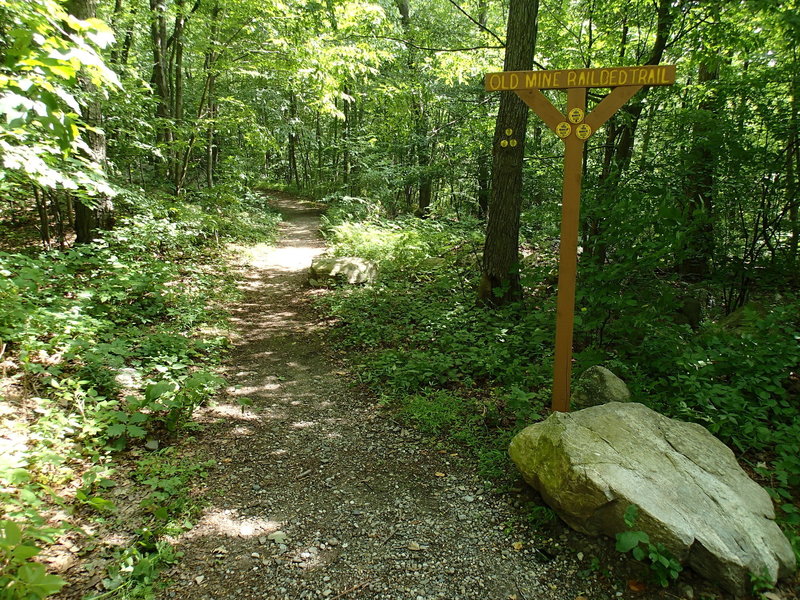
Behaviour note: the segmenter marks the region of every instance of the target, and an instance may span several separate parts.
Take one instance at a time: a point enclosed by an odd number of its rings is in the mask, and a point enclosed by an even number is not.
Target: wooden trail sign
[[[545,123],[565,144],[557,310],[552,410],[565,412],[569,409],[577,259],[577,249],[583,157],[586,140],[644,86],[672,85],[675,81],[675,65],[670,65],[541,71],[512,71],[486,74],[484,88],[488,91],[514,91]],[[541,91],[543,89],[567,89],[566,115],[555,108]],[[586,89],[596,87],[611,88],[611,92],[586,115]],[[500,142],[504,148],[510,144],[505,139]],[[508,136],[514,133],[506,129]]]

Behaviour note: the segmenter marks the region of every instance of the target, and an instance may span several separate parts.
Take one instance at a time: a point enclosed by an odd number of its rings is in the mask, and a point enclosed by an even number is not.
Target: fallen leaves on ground
[[[641,592],[646,591],[647,587],[645,583],[637,580],[628,580],[627,585],[630,590],[636,592]]]

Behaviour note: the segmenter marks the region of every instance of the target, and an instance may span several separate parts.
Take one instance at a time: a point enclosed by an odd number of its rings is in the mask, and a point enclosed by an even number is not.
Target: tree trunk
[[[684,218],[687,230],[680,263],[678,267],[679,273],[688,279],[701,280],[709,275],[714,251],[713,208],[714,169],[716,162],[713,144],[709,139],[713,134],[715,109],[718,104],[716,90],[708,89],[699,104],[700,115],[692,129],[692,147],[688,155],[686,191],[686,202],[683,208]],[[719,75],[719,67],[704,62],[699,65],[698,84],[713,86]]]
[[[800,94],[800,80],[795,67],[790,87],[791,106],[786,161],[786,198],[789,205],[789,215],[791,235],[789,242],[789,263],[795,284],[800,280],[800,258],[798,254],[798,247],[800,240],[800,222],[798,218],[798,210],[800,206],[800,200],[797,196],[798,187],[797,180],[800,168],[800,141],[798,137],[798,127],[800,119],[799,113],[798,98]],[[793,49],[794,65],[797,66],[797,48]]]
[[[417,196],[417,205],[414,213],[420,217],[424,217],[428,214],[432,198],[433,182],[430,167],[432,160],[431,143],[428,139],[429,127],[423,92],[423,85],[415,78],[411,93],[411,104],[413,124],[412,157],[418,169]],[[409,0],[396,0],[398,11],[400,15],[401,23],[406,38],[410,40],[412,36],[410,6]],[[413,48],[408,48],[407,65],[409,74],[413,76],[417,72],[415,52]]]
[[[81,107],[83,120],[89,127],[85,132],[84,137],[91,154],[92,160],[105,167],[106,162],[106,138],[101,129],[102,125],[102,111],[95,87],[87,76],[80,74],[78,78],[79,85],[86,93]],[[75,206],[75,223],[76,243],[90,243],[96,235],[98,230],[107,230],[113,226],[113,205],[109,197],[102,196],[95,199],[91,206],[85,204],[82,199],[76,198],[77,202]],[[96,16],[96,6],[94,0],[69,0],[66,6],[69,13],[81,20],[87,20]]]
[[[296,125],[297,107],[296,97],[294,92],[290,92],[290,129],[288,141],[287,157],[288,161],[288,168],[286,180],[287,184],[295,183],[296,188],[300,189],[300,182],[296,156],[297,148],[297,134],[295,130]]]
[[[488,215],[488,209],[490,197],[490,183],[489,178],[490,174],[488,165],[488,161],[484,160],[480,156],[478,167],[477,179],[478,189],[477,193],[478,209],[478,215],[480,219],[485,220]]]
[[[167,146],[167,175],[171,180],[175,174],[171,171],[174,164],[172,157],[173,130],[171,125],[172,115],[172,97],[169,77],[168,54],[168,39],[166,25],[166,0],[150,0],[151,20],[150,25],[151,41],[153,56],[153,70],[151,80],[155,88],[155,94],[157,99],[156,112],[157,125],[156,142]]]
[[[522,170],[528,114],[528,106],[513,92],[500,92],[500,103],[493,140],[492,175],[492,185],[484,250],[482,278],[478,290],[478,301],[487,305],[496,306],[519,300],[522,294],[518,267],[519,231],[522,185]],[[528,70],[532,68],[537,34],[538,0],[511,0],[509,8],[504,71]],[[517,143],[501,146],[500,140],[511,138]]]
[[[617,188],[624,173],[630,164],[633,153],[635,136],[641,117],[649,87],[645,86],[630,102],[623,106],[620,112],[627,113],[623,116],[616,116],[607,123],[606,143],[602,169],[597,185],[599,192],[595,197],[599,199],[615,197]],[[587,217],[588,223],[583,229],[590,236],[584,240],[585,257],[601,264],[606,262],[607,246],[602,237],[605,211],[603,205],[594,207]],[[646,65],[659,65],[662,59],[674,19],[671,9],[672,0],[658,0],[656,34],[656,38]],[[623,41],[619,55],[623,57],[626,51],[628,27],[626,21],[623,26]]]
[[[51,239],[49,223],[49,218],[46,205],[46,199],[40,191],[38,187],[34,185],[33,190],[36,205],[39,217],[40,227],[40,236],[44,249],[49,250],[51,243]]]
[[[343,107],[344,120],[341,134],[342,156],[342,166],[343,182],[348,193],[350,193],[351,173],[350,140],[352,119],[350,93],[349,87],[346,84],[343,89]]]
[[[118,32],[123,25],[120,23],[120,19],[124,20],[125,33],[121,45],[118,39],[110,54],[110,61],[112,65],[119,66],[123,66],[127,64],[130,51],[133,42],[135,23],[133,18],[136,13],[137,9],[136,5],[129,9],[129,15],[125,15],[125,11],[122,0],[115,0],[115,5],[110,25],[112,30]]]
[[[484,143],[481,143],[478,156],[477,183],[477,194],[478,216],[480,220],[485,220],[488,215],[488,209],[490,198],[490,175],[488,157],[489,152]],[[478,16],[477,18],[479,26],[485,28],[488,21],[488,5],[487,0],[479,0],[478,5]],[[486,91],[482,89],[477,94],[478,105],[481,105],[486,97]]]

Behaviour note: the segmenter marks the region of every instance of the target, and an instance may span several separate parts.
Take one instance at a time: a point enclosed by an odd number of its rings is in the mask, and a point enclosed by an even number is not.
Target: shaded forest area
[[[225,350],[226,303],[234,292],[224,268],[228,244],[273,240],[279,219],[260,192],[280,188],[327,204],[324,232],[334,254],[375,259],[382,271],[373,287],[334,289],[318,305],[333,325],[336,345],[349,352],[359,380],[418,429],[469,448],[489,486],[501,489],[512,481],[505,448],[513,432],[546,415],[549,406],[562,169],[562,141],[503,93],[485,93],[482,75],[504,68],[543,69],[676,64],[677,85],[643,90],[589,140],[584,167],[574,373],[601,363],[627,381],[636,399],[668,415],[702,423],[733,448],[748,472],[771,491],[784,529],[800,553],[800,260],[798,104],[800,93],[800,7],[796,0],[380,0],[0,0],[0,416],[3,420],[0,498],[4,509],[0,585],[13,598],[44,598],[62,587],[33,556],[65,535],[76,537],[68,513],[113,520],[115,476],[138,482],[148,517],[102,579],[109,595],[144,597],[172,556],[164,537],[189,526],[197,508],[185,489],[205,468],[175,459],[169,442],[192,430],[191,412],[225,385],[215,370]],[[499,141],[510,122],[518,133],[518,150],[500,155]],[[588,97],[590,109],[606,92],[595,88]],[[546,92],[557,107],[565,104],[560,92]]]

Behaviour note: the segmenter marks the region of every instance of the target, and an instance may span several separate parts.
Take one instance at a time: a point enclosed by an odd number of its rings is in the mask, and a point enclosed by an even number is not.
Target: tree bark
[[[795,68],[790,86],[791,105],[786,157],[786,200],[789,206],[789,214],[791,237],[789,241],[789,262],[795,283],[800,281],[800,258],[797,253],[800,240],[800,223],[799,216],[800,200],[797,196],[798,187],[797,180],[800,169],[800,142],[798,134],[798,126],[800,121],[798,95],[800,95],[800,79]],[[797,66],[797,50],[795,47],[793,54],[795,67]]]
[[[606,143],[602,169],[597,185],[599,191],[597,198],[613,198],[623,175],[630,164],[633,153],[635,136],[645,104],[645,100],[650,88],[646,86],[619,111],[627,113],[624,118],[614,117],[607,123]],[[607,246],[602,237],[605,211],[602,206],[598,206],[588,218],[583,231],[589,234],[584,240],[585,257],[601,264],[606,262]],[[646,65],[657,65],[661,62],[672,27],[674,16],[672,12],[672,0],[658,0],[657,13],[656,37]],[[623,41],[620,51],[620,57],[624,56],[628,39],[628,27],[626,21],[623,26]]]
[[[286,182],[288,184],[294,183],[298,190],[300,187],[300,181],[296,155],[297,147],[297,141],[298,137],[295,129],[296,127],[297,105],[296,96],[294,92],[290,92],[290,110],[289,114],[290,122],[290,130],[288,140],[287,156],[288,162],[288,166]]]
[[[521,299],[522,291],[519,276],[518,257],[522,183],[522,170],[528,114],[528,106],[513,92],[500,92],[500,103],[493,140],[492,175],[492,185],[484,250],[482,276],[478,291],[478,301],[484,305],[497,306]],[[537,35],[538,0],[511,0],[509,7],[504,70],[528,70],[532,69]],[[500,145],[502,139],[516,140],[516,144]]]
[[[428,116],[426,110],[422,84],[415,78],[415,85],[411,92],[411,107],[413,123],[412,157],[418,169],[417,184],[417,205],[414,213],[420,217],[426,217],[429,211],[433,195],[433,179],[430,170],[432,159],[432,152],[431,143],[428,139],[429,129]],[[400,15],[401,25],[407,39],[411,39],[413,35],[409,0],[396,0],[398,11]],[[416,74],[416,60],[414,48],[408,48],[407,65],[410,74]]]
[[[478,161],[477,176],[477,206],[479,219],[484,220],[487,218],[490,198],[490,182],[489,157],[489,150],[483,141],[480,146]],[[488,20],[488,4],[487,0],[479,0],[478,5],[478,14],[477,19],[479,27],[486,28]],[[481,106],[486,97],[486,91],[482,89],[477,93],[477,101]]]
[[[101,165],[106,166],[106,138],[101,129],[102,125],[102,112],[100,102],[96,95],[95,87],[87,76],[80,74],[78,78],[79,84],[86,93],[81,109],[84,122],[89,126],[84,135],[86,143],[90,150],[92,160]],[[76,198],[74,227],[76,235],[76,243],[90,243],[96,235],[98,230],[107,230],[113,226],[113,205],[110,198],[102,196],[95,199],[91,206],[87,204],[80,198]],[[69,0],[66,5],[68,12],[79,19],[84,20],[96,17],[96,5],[94,0]]]
[[[169,83],[168,51],[166,23],[166,0],[150,0],[151,20],[150,25],[151,41],[153,56],[153,63],[152,82],[155,87],[157,102],[156,110],[157,128],[157,142],[170,146],[173,140],[172,128],[170,122],[172,118],[171,109],[172,104],[171,97],[171,89]],[[172,168],[172,160],[168,160],[168,169]],[[169,172],[168,176],[172,177],[173,173]]]
[[[687,230],[678,272],[687,279],[701,280],[709,275],[714,251],[713,206],[714,172],[716,161],[715,153],[709,138],[714,128],[713,121],[715,109],[718,103],[715,89],[708,89],[699,104],[700,117],[694,124],[692,130],[692,147],[688,155],[686,190],[686,201],[683,210]],[[719,75],[719,66],[702,62],[699,67],[698,84],[713,86]]]

